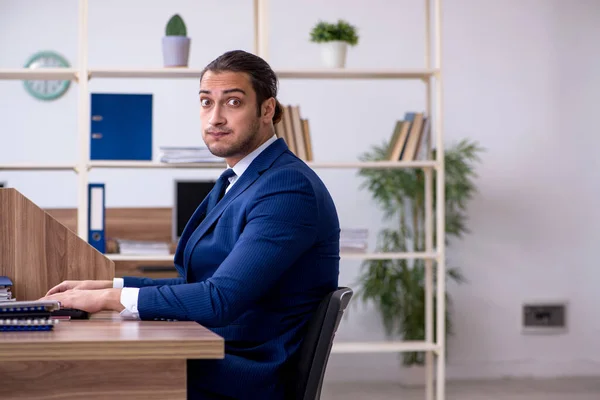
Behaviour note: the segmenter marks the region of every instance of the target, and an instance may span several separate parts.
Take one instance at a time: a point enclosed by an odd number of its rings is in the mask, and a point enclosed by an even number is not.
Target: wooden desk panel
[[[65,280],[93,279],[104,280],[112,279],[115,273],[113,261],[107,258],[15,189],[5,188],[0,190],[0,275],[9,277],[13,281],[12,295],[19,300],[36,300],[44,296],[50,288]]]
[[[0,382],[3,400],[76,400],[115,400],[119,399],[136,400],[186,400],[186,364],[184,360],[153,360],[146,362],[138,362],[113,360],[109,361],[36,361],[0,362]]]
[[[186,360],[190,358],[205,359],[219,359],[224,357],[224,343],[222,338],[194,322],[136,321],[124,321],[115,313],[101,313],[88,320],[62,321],[50,332],[0,332],[0,386],[2,390],[2,399],[63,399],[84,398],[88,400],[112,398],[143,399],[186,399]]]

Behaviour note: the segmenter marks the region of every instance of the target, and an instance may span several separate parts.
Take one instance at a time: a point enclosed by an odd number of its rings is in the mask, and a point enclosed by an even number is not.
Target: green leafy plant
[[[320,21],[315,25],[310,33],[310,40],[313,42],[318,43],[334,41],[343,41],[353,46],[358,43],[358,36],[356,27],[341,19],[334,23],[329,23],[324,21]]]
[[[363,263],[358,282],[357,297],[366,302],[373,301],[380,314],[387,336],[399,335],[403,340],[425,340],[425,259],[396,259],[392,260],[368,260]],[[367,179],[361,186],[370,190],[375,201],[383,209],[386,221],[393,221],[392,227],[380,231],[377,240],[377,251],[388,252],[425,252],[425,181],[424,170],[417,168],[403,169],[361,169],[358,175]],[[476,176],[473,163],[479,160],[478,153],[483,150],[477,143],[463,140],[445,151],[445,223],[446,243],[453,236],[459,238],[468,231],[466,224],[466,205],[476,190],[473,180]],[[384,143],[361,156],[362,161],[386,160],[388,144]],[[423,352],[402,353],[403,366],[424,365],[425,356]],[[459,283],[466,281],[458,268],[447,265],[445,277]],[[433,176],[433,246],[436,247],[435,231],[436,223],[435,209],[436,201],[436,174],[434,169]],[[447,307],[445,318],[447,336],[453,333],[450,312],[451,298],[445,293]],[[435,291],[437,264],[432,260],[433,268],[434,338],[437,324],[435,309],[437,300]],[[434,160],[437,150],[432,150]]]
[[[186,26],[183,20],[179,14],[174,14],[170,19],[167,24],[166,29],[166,36],[183,36],[183,37],[187,36],[187,31]]]

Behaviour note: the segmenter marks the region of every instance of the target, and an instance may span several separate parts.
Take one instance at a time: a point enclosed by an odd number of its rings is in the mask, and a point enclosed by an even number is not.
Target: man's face
[[[200,111],[203,139],[211,153],[219,157],[225,158],[230,165],[234,164],[258,146],[259,137],[260,119],[257,114],[256,96],[248,76],[244,73],[230,72],[214,73],[207,70],[202,79],[200,85]]]

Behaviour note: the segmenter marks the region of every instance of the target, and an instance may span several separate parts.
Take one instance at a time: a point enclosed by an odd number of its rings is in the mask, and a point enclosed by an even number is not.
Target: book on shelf
[[[91,93],[90,98],[91,115],[90,160],[107,160],[152,161],[153,121],[153,95],[140,93]]]
[[[413,161],[421,159],[422,153],[426,148],[425,144],[430,136],[430,118],[422,112],[406,112],[403,120],[396,121],[390,142],[387,149],[387,159],[391,161]]]
[[[308,119],[302,118],[299,105],[282,105],[283,111],[281,121],[275,125],[275,132],[277,137],[283,138],[291,151],[302,160],[307,161],[314,161],[313,152]]]

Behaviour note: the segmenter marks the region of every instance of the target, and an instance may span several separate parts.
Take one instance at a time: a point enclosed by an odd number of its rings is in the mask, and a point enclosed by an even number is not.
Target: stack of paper
[[[368,245],[368,229],[341,229],[340,242],[340,252],[366,252]]]
[[[119,253],[127,255],[138,255],[142,254],[147,255],[166,255],[170,254],[170,249],[169,244],[165,242],[145,241],[126,240],[120,239],[116,239],[119,249]]]
[[[224,162],[223,158],[214,156],[208,149],[207,147],[187,147],[163,146],[160,149],[160,161],[166,163],[215,163]]]

